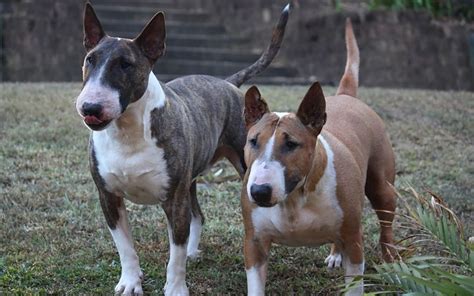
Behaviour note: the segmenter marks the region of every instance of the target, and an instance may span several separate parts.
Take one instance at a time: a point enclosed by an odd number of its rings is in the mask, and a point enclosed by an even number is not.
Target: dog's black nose
[[[89,103],[85,102],[82,106],[82,112],[84,116],[91,116],[100,117],[102,110],[102,105],[94,103]]]
[[[269,205],[270,199],[271,201],[272,192],[272,188],[270,184],[260,184],[262,185],[253,184],[250,189],[252,197],[257,204],[262,206]]]

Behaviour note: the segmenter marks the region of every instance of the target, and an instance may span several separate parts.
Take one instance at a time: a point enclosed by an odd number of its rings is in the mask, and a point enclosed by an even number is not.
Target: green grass
[[[0,294],[31,294],[44,293],[67,294],[111,294],[120,274],[119,260],[99,206],[97,195],[88,171],[86,151],[88,132],[76,114],[74,101],[80,90],[80,84],[9,84],[0,84]],[[430,189],[444,197],[450,206],[459,214],[466,225],[468,234],[472,235],[474,211],[473,198],[474,178],[474,93],[409,90],[362,89],[359,96],[377,111],[385,120],[397,155],[397,188],[402,189],[410,185],[419,191]],[[200,260],[188,263],[187,283],[192,294],[243,294],[247,289],[241,249],[243,232],[239,205],[240,183],[236,181],[222,181],[224,176],[235,174],[226,163],[222,162],[202,179],[197,192],[206,218],[201,247],[203,254]],[[322,263],[329,249],[290,248],[275,246],[272,250],[267,288],[268,294],[278,294],[318,292],[322,295],[334,295],[337,285],[343,282],[340,272],[328,273]],[[147,294],[160,294],[164,285],[168,250],[165,217],[159,206],[140,206],[128,203],[132,228],[142,268],[145,274],[144,289]],[[262,86],[261,90],[273,111],[295,110],[307,87],[284,87]],[[372,211],[367,210],[364,220],[366,237],[366,260],[370,270],[372,262],[379,262],[377,244],[377,223]],[[334,88],[324,88],[327,95],[334,93]],[[221,175],[216,174],[221,168],[225,169]]]

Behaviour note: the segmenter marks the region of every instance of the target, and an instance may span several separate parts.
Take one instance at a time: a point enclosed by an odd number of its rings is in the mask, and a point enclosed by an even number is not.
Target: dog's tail
[[[341,80],[337,91],[337,95],[343,94],[355,97],[357,96],[357,92],[359,79],[359,67],[360,61],[359,54],[359,50],[350,19],[348,17],[346,20],[345,34],[345,38],[347,54],[347,58],[345,70]]]
[[[244,83],[250,79],[254,77],[266,69],[273,60],[279,51],[284,35],[286,26],[289,16],[290,12],[293,8],[292,0],[288,5],[286,5],[281,14],[278,22],[276,26],[273,30],[272,37],[270,44],[260,57],[255,63],[244,69],[243,69],[225,79],[227,81],[239,87]]]

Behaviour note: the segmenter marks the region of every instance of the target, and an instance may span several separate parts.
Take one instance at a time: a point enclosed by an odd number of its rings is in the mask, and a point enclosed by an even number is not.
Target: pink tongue
[[[94,116],[85,116],[84,119],[85,123],[90,124],[98,124],[102,123],[102,121],[96,117]]]

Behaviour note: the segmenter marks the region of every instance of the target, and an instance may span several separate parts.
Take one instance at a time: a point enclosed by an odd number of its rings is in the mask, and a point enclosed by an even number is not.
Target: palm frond
[[[407,295],[474,295],[474,252],[465,239],[462,223],[441,197],[429,191],[429,197],[422,196],[410,187],[408,191],[415,202],[414,206],[398,192],[399,199],[403,201],[402,214],[398,214],[398,219],[400,219],[399,228],[406,233],[405,237],[397,241],[395,249],[399,251],[399,262],[381,264],[374,266],[376,273],[364,275],[367,287],[377,284],[384,290],[397,291]]]

